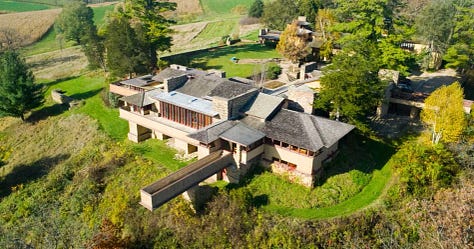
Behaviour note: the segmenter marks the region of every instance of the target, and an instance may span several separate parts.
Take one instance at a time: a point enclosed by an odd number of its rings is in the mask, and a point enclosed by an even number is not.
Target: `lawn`
[[[202,43],[216,45],[218,41],[220,41],[222,37],[231,35],[234,33],[238,32],[238,23],[237,19],[228,19],[226,20],[207,23],[206,27],[190,42],[197,43]]]
[[[257,173],[247,186],[256,196],[257,204],[267,211],[289,216],[312,219],[317,218],[326,218],[347,215],[370,205],[381,196],[391,176],[391,169],[387,162],[395,151],[392,147],[386,144],[359,136],[352,136],[341,149],[336,160],[325,166],[324,173],[315,188],[311,190],[290,182],[285,177],[274,175],[268,172]]]
[[[217,69],[226,71],[228,77],[232,77],[236,76],[243,77],[248,77],[252,75],[256,69],[260,68],[261,64],[241,64],[235,63],[230,60],[233,56],[239,59],[259,59],[278,58],[282,57],[273,48],[258,44],[237,44],[239,45],[228,46],[212,49],[206,51],[193,54],[187,54],[172,56],[165,58],[168,62],[177,64],[186,65],[190,67],[204,69],[202,70]]]
[[[227,14],[232,13],[236,6],[242,6],[248,9],[254,1],[255,0],[224,0],[226,1],[220,0],[200,0],[201,4],[206,14]]]

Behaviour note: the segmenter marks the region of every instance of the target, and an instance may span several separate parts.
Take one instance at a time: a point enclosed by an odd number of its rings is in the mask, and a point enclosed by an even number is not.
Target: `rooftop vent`
[[[191,99],[187,102],[190,103],[191,103],[197,100],[197,98],[192,98],[194,99]]]
[[[172,92],[171,91],[170,96],[172,96],[176,95],[176,92]]]

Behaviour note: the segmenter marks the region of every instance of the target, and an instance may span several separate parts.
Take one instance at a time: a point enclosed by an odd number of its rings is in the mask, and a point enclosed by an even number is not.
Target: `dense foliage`
[[[442,86],[434,91],[425,101],[426,106],[422,111],[421,116],[421,120],[425,123],[429,125],[432,132],[432,143],[438,143],[439,141],[448,142],[457,142],[467,126],[465,114],[463,107],[463,90],[458,82],[456,82],[448,86]]]
[[[41,84],[36,84],[34,81],[34,77],[32,73],[28,68],[25,62],[16,51],[6,51],[0,55],[0,116],[7,116],[20,117],[23,121],[25,113],[39,106],[43,103],[43,88]]]
[[[298,25],[297,21],[293,21],[291,25],[290,23],[281,34],[280,39],[278,43],[276,48],[279,53],[284,57],[294,62],[299,62],[305,58],[310,54],[311,50],[307,42],[308,36],[307,34],[300,34],[298,31]]]
[[[264,5],[263,1],[261,0],[255,0],[250,7],[248,12],[248,16],[250,17],[259,18],[263,15]]]

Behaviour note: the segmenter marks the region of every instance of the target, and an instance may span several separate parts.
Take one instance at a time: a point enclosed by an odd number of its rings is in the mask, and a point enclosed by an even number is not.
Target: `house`
[[[120,108],[120,117],[129,122],[128,138],[136,143],[150,138],[167,139],[177,149],[187,154],[194,153],[200,160],[217,151],[225,151],[232,154],[232,163],[209,178],[211,180],[224,180],[237,183],[255,163],[271,166],[275,172],[285,172],[296,178],[302,184],[311,187],[322,168],[323,162],[332,158],[337,152],[339,141],[355,128],[344,123],[289,109],[296,98],[291,101],[282,97],[263,93],[251,85],[226,79],[223,72],[206,72],[172,64],[170,67],[147,79],[151,84],[139,86],[150,88],[121,98],[124,104]],[[304,112],[308,103],[301,103]],[[137,80],[127,81],[132,82],[138,87]],[[129,89],[126,84],[124,88]]]

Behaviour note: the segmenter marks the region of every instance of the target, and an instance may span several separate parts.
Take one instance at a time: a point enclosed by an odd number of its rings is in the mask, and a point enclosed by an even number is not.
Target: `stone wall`
[[[296,87],[290,87],[288,90],[288,99],[292,101],[292,104],[291,102],[289,108],[297,111],[301,111],[306,113],[313,114],[314,109],[313,105],[315,98],[315,92],[313,91],[309,91],[306,89],[300,89]]]
[[[258,93],[257,89],[254,90],[243,94],[242,94],[229,100],[229,114],[230,118],[239,116],[242,109],[251,99],[256,97]]]

